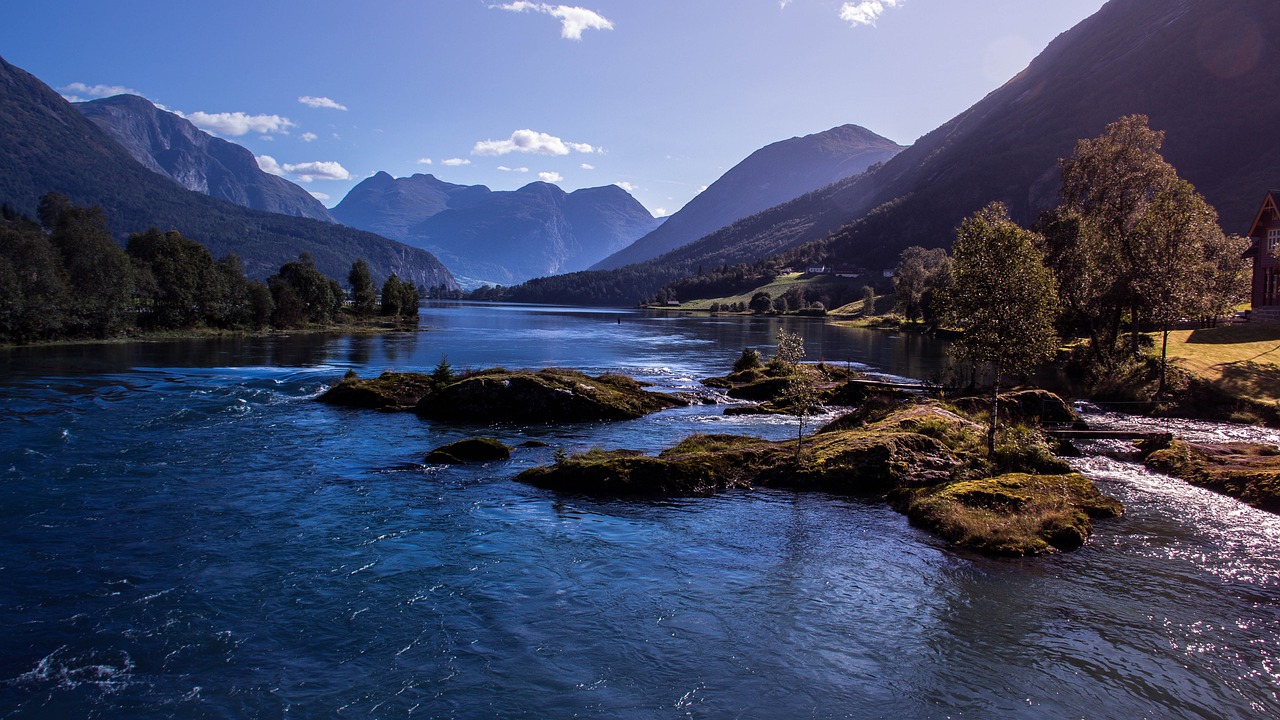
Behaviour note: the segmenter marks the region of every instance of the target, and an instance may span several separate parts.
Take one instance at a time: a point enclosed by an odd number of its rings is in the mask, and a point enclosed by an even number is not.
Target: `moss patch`
[[[425,396],[431,392],[433,385],[428,374],[386,371],[376,378],[362,379],[351,372],[339,383],[320,396],[318,400],[325,403],[348,407],[387,410],[410,410]]]
[[[798,447],[794,440],[775,442],[735,435],[694,435],[654,457],[631,451],[591,451],[521,473],[516,480],[559,491],[612,496],[698,496],[735,488],[768,487],[894,498],[896,506],[921,524],[957,544],[994,554],[1026,554],[1079,547],[1092,531],[1091,518],[1120,514],[1120,503],[1104,496],[1085,477],[1075,474],[1003,474],[993,478],[991,461],[969,449],[983,444],[980,426],[932,403],[899,408],[874,422],[822,430]]]
[[[1280,514],[1280,449],[1272,446],[1246,443],[1196,444],[1175,440],[1163,449],[1154,450],[1145,456],[1144,462],[1149,468],[1238,499],[1256,507]]]
[[[1078,473],[1060,475],[1006,474],[991,478],[946,484],[906,494],[900,500],[902,508],[914,524],[921,526],[956,544],[991,554],[1016,556],[1038,554],[1052,549],[1073,550],[1083,545],[1092,531],[1092,518],[1116,517],[1124,511],[1119,502],[1100,493],[1091,481]]]

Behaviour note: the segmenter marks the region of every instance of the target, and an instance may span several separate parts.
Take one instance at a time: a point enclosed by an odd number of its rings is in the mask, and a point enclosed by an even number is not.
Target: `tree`
[[[777,335],[778,345],[774,359],[786,368],[787,374],[786,402],[799,418],[796,453],[798,460],[802,449],[805,419],[817,406],[816,387],[813,377],[801,363],[806,354],[803,337],[780,328]]]
[[[100,207],[86,208],[72,205],[59,195],[42,205],[46,215],[55,222],[49,239],[61,255],[74,300],[67,309],[67,319],[72,333],[106,337],[119,331],[130,321],[128,312],[132,291],[132,274],[129,258],[112,237],[105,214]]]
[[[1089,292],[1087,304],[1077,306],[1092,328],[1095,356],[1105,364],[1111,363],[1127,312],[1131,331],[1131,352],[1137,354],[1139,321],[1148,309],[1138,284],[1150,259],[1144,259],[1148,238],[1157,220],[1149,217],[1154,203],[1179,181],[1175,169],[1159,154],[1165,134],[1149,129],[1147,116],[1130,114],[1108,125],[1099,138],[1079,140],[1071,157],[1060,161],[1063,179],[1062,204],[1057,213],[1060,223],[1051,254],[1059,282],[1063,287],[1085,286]]]
[[[213,259],[208,250],[198,242],[186,238],[176,231],[163,232],[153,228],[145,232],[131,235],[126,249],[138,272],[137,295],[142,322],[161,328],[178,328],[194,326],[205,317],[216,272]]]
[[[988,434],[988,453],[993,454],[999,419],[998,397],[1004,373],[1025,371],[1053,357],[1057,344],[1054,322],[1057,305],[1057,294],[1053,275],[1045,265],[1035,234],[1020,227],[1009,218],[1007,209],[1002,203],[992,203],[962,222],[954,246],[954,284],[942,297],[943,319],[947,324],[962,329],[962,334],[951,348],[960,359],[989,366],[992,375],[991,418]]]
[[[895,295],[895,308],[909,320],[923,320],[927,322],[936,319],[936,310],[932,299],[952,283],[951,260],[942,248],[926,249],[919,246],[910,246],[902,252],[893,280]]]
[[[367,262],[362,257],[353,262],[348,278],[349,284],[352,290],[353,307],[357,316],[365,318],[375,315],[378,311],[379,298],[377,289],[374,284]]]
[[[1152,199],[1146,212],[1132,232],[1141,241],[1142,249],[1135,259],[1137,272],[1133,284],[1133,291],[1154,325],[1162,331],[1162,339],[1158,394],[1163,394],[1166,379],[1168,334],[1173,324],[1181,318],[1198,314],[1205,305],[1207,252],[1210,247],[1223,244],[1223,234],[1218,224],[1217,214],[1187,181],[1178,179],[1164,186]]]
[[[773,299],[771,294],[765,291],[759,291],[753,295],[748,306],[751,311],[757,314],[761,314],[769,312],[773,306]]]
[[[450,384],[456,381],[457,377],[453,370],[451,365],[447,360],[447,355],[442,355],[441,359],[430,375],[432,385],[437,389],[441,389]]]
[[[862,292],[862,313],[863,317],[871,317],[875,315],[875,308],[876,296],[875,289],[869,285],[864,285]]]

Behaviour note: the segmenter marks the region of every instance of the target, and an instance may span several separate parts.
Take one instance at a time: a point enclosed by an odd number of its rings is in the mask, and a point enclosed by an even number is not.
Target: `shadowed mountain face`
[[[144,98],[131,95],[120,95],[74,105],[77,109],[115,139],[142,165],[177,182],[185,188],[252,209],[334,222],[326,207],[299,186],[285,179],[262,171],[250,151],[238,145],[209,135],[182,117],[160,109]]]
[[[948,246],[961,219],[994,199],[1006,202],[1016,220],[1030,225],[1041,211],[1057,204],[1060,181],[1057,160],[1072,153],[1076,140],[1098,136],[1107,124],[1127,114],[1148,114],[1152,128],[1166,132],[1164,155],[1218,210],[1226,232],[1245,232],[1265,189],[1280,184],[1280,143],[1275,143],[1274,119],[1280,115],[1280,52],[1280,4],[1270,0],[1112,0],[1094,15],[1054,40],[1024,71],[965,112],[929,134],[846,193],[858,215],[890,202],[881,212],[834,235],[822,248],[842,259],[890,264],[907,245]]]
[[[434,253],[466,284],[511,284],[534,277],[581,270],[649,232],[659,222],[622,188],[611,186],[583,189],[567,194],[557,186],[537,181],[515,191],[491,191],[483,186],[454,185],[423,174],[397,179],[381,172],[354,187],[332,212],[340,222],[381,233]]]
[[[756,151],[726,173],[655,230],[632,245],[596,264],[593,269],[610,269],[654,258],[693,242],[712,232],[739,220],[863,172],[872,165],[889,160],[904,148],[858,125],[844,125],[827,131],[777,142]]]
[[[802,264],[812,259],[871,268],[893,266],[905,246],[948,247],[961,220],[992,201],[1003,201],[1020,224],[1031,225],[1040,212],[1057,204],[1060,185],[1058,159],[1071,155],[1078,140],[1099,136],[1107,124],[1127,114],[1147,114],[1152,128],[1166,132],[1164,155],[1218,210],[1225,231],[1244,233],[1265,190],[1280,185],[1280,143],[1275,142],[1275,120],[1280,110],[1280,4],[1271,0],[1112,0],[1097,13],[1054,40],[1022,73],[879,167],[739,221],[669,253],[619,273],[585,273],[571,280],[576,286],[619,287],[617,296],[591,295],[595,303],[633,302],[698,267],[746,262],[781,254],[784,264]],[[565,278],[550,292],[549,286],[521,288],[514,298],[555,300],[580,296]]]
[[[492,192],[483,185],[467,186],[444,182],[429,174],[417,174],[403,178],[393,178],[390,174],[381,171],[352,188],[339,204],[332,209],[332,215],[341,223],[380,234],[404,242],[409,236],[409,230],[434,215],[448,209],[469,207],[485,200]]]
[[[380,278],[395,272],[419,285],[457,287],[451,275],[431,254],[369,233],[326,222],[247,209],[185,188],[143,166],[120,144],[38,79],[0,59],[0,126],[4,139],[0,144],[0,200],[33,217],[41,194],[55,190],[79,205],[101,205],[118,240],[151,227],[176,230],[206,245],[216,258],[234,251],[241,258],[248,276],[263,279],[303,252],[310,252],[321,272],[344,281],[354,259],[365,257],[374,275]]]

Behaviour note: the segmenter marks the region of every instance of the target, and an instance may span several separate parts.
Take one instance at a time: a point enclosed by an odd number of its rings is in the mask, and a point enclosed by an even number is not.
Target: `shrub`
[[[734,372],[740,372],[763,367],[763,359],[761,353],[757,350],[750,348],[746,348],[734,363],[732,368]]]

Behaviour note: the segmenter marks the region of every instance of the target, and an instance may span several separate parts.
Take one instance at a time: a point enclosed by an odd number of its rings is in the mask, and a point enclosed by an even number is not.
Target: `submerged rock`
[[[625,376],[608,374],[593,378],[580,372],[558,369],[547,369],[536,371],[508,371],[498,369],[472,374],[422,398],[414,410],[421,416],[434,419],[483,422],[504,421],[529,422],[579,422],[634,419],[664,409],[687,405],[687,400],[670,395],[648,391],[638,382]]]
[[[318,401],[329,404],[357,408],[387,410],[410,410],[426,395],[432,391],[432,380],[427,374],[385,371],[375,379],[361,379],[352,371],[339,383],[318,397]]]
[[[441,446],[431,451],[425,458],[425,463],[436,464],[462,464],[476,462],[485,462],[510,459],[511,451],[510,447],[494,439],[488,438],[470,438]]]
[[[1168,443],[1138,443],[1139,448],[1145,452],[1144,462],[1150,469],[1179,478],[1196,485],[1239,499],[1255,507],[1275,513],[1280,513],[1280,449],[1273,446],[1238,442],[1213,444],[1196,444],[1175,440]]]

